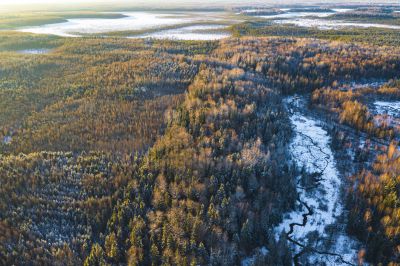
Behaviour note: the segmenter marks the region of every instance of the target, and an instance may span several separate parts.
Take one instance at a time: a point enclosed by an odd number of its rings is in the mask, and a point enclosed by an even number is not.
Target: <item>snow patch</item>
[[[374,101],[374,106],[378,114],[386,114],[393,117],[400,118],[400,101],[396,102],[380,101],[376,101],[375,103]]]
[[[17,51],[18,53],[23,54],[35,54],[33,55],[42,54],[46,54],[50,52],[50,49],[27,49],[25,50],[21,50]]]

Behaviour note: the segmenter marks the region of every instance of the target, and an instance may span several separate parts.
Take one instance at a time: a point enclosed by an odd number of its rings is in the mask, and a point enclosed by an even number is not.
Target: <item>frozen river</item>
[[[299,195],[297,205],[295,210],[285,215],[282,223],[275,228],[277,238],[283,230],[291,244],[295,263],[304,260],[314,265],[324,262],[330,265],[345,265],[356,261],[358,248],[357,242],[346,235],[343,225],[338,223],[339,218],[343,213],[344,209],[341,194],[342,183],[341,176],[337,169],[333,153],[330,147],[330,137],[320,122],[297,111],[299,106],[303,104],[300,99],[289,98],[287,103],[291,112],[291,120],[295,135],[289,147],[291,155],[298,168],[303,170],[312,181],[304,182],[300,173],[297,180],[297,188]],[[333,234],[328,232],[329,226],[333,230]],[[300,109],[306,110],[304,107]]]

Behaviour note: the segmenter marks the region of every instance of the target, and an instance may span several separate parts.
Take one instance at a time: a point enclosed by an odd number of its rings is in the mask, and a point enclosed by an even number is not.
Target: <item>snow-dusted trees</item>
[[[349,193],[351,208],[349,226],[349,230],[355,234],[367,244],[367,249],[366,256],[367,260],[376,263],[394,264],[400,260],[400,194],[399,190],[400,184],[400,153],[397,143],[392,143],[388,148],[386,154],[377,156],[376,161],[373,167],[373,171],[364,171],[353,177],[353,183],[354,185]]]

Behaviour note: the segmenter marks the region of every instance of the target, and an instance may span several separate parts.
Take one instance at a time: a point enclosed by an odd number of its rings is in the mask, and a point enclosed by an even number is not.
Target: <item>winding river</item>
[[[275,231],[277,236],[284,231],[288,240],[291,244],[293,255],[293,261],[295,265],[310,264],[317,265],[323,262],[329,265],[355,265],[359,246],[357,242],[346,235],[344,223],[340,219],[344,210],[341,197],[341,190],[342,182],[340,174],[337,168],[333,153],[330,147],[330,138],[326,130],[321,125],[321,121],[301,113],[307,109],[302,98],[291,97],[286,99],[286,103],[290,112],[290,117],[295,135],[289,147],[291,155],[298,168],[303,169],[302,173],[307,173],[308,179],[313,181],[303,182],[301,173],[297,178],[297,184],[298,196],[296,209],[285,215],[282,223],[276,227]]]

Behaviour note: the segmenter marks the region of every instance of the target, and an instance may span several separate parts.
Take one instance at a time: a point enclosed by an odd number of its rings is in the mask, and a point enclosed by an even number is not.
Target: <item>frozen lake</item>
[[[20,28],[18,31],[39,34],[47,34],[65,37],[78,37],[90,35],[98,35],[107,36],[107,33],[126,32],[125,37],[132,38],[148,38],[186,40],[217,40],[231,36],[227,31],[223,31],[228,25],[243,21],[238,16],[238,19],[225,12],[120,12],[126,17],[118,18],[85,18],[69,19],[65,22],[60,23],[46,24],[38,26]],[[341,20],[325,20],[324,18],[328,17],[336,13],[347,12],[353,9],[334,9],[318,12],[304,10],[298,11],[287,9],[280,9],[285,13],[273,15],[256,16],[262,18],[269,19],[278,24],[292,24],[303,27],[316,27],[320,29],[338,29],[348,27],[373,27],[393,29],[400,29],[400,25],[389,25],[373,23],[353,22]],[[256,12],[256,9],[246,11]],[[137,35],[135,35],[135,31],[138,31]]]
[[[223,25],[194,25],[196,26],[191,26],[178,28],[174,29],[164,30],[148,34],[130,37],[131,38],[149,38],[162,39],[183,40],[216,40],[225,38],[230,37],[230,33],[222,31],[227,27]]]
[[[328,20],[320,19],[300,18],[296,18],[294,19],[274,20],[274,23],[283,24],[293,24],[297,26],[304,27],[314,27],[325,30],[355,27],[367,28],[372,27],[380,28],[395,29],[400,29],[400,26],[396,25],[391,25],[372,23],[352,22],[348,22],[340,20]]]
[[[66,22],[43,25],[39,26],[22,28],[18,31],[40,34],[47,34],[56,35],[64,37],[78,37],[93,34],[105,34],[109,32],[134,31],[153,30],[159,28],[182,25],[192,23],[200,24],[206,22],[216,22],[224,20],[224,13],[217,12],[179,13],[164,13],[142,12],[123,12],[122,15],[127,16],[122,18],[109,19],[97,18],[90,18],[70,19]],[[185,29],[181,27],[181,31],[175,30],[165,31],[157,34],[174,34],[179,39],[185,39],[183,35],[187,34],[190,38],[194,38],[193,32],[200,29],[186,27]],[[216,29],[210,26],[206,30]],[[222,25],[216,25],[218,30]]]
[[[354,9],[344,8],[335,8],[330,12],[309,12],[305,11],[299,12],[291,12],[289,8],[285,13],[275,15],[261,16],[257,17],[268,19],[272,19],[274,23],[281,24],[293,24],[297,26],[304,27],[314,27],[325,30],[355,27],[367,28],[372,27],[381,28],[396,29],[400,29],[400,25],[392,25],[373,23],[353,22],[341,20],[330,20],[322,19],[328,17],[334,14],[352,11]]]
[[[310,16],[321,17],[327,17],[334,14],[334,12],[289,12],[285,13],[274,15],[259,16],[257,17],[273,19],[278,18],[291,18],[306,17]]]
[[[353,10],[351,9],[342,9],[339,8],[335,9],[330,9],[333,11],[319,12],[307,11],[303,11],[299,12],[295,11],[292,12],[291,9],[280,9],[281,11],[285,11],[286,13],[279,14],[275,15],[269,15],[259,16],[257,17],[272,19],[280,19],[299,18],[312,16],[317,17],[327,17],[336,13],[347,12]]]

